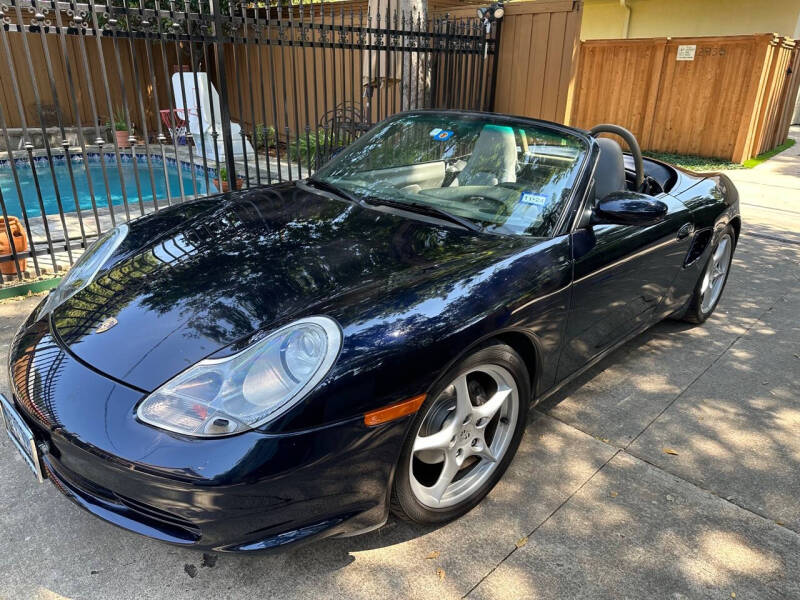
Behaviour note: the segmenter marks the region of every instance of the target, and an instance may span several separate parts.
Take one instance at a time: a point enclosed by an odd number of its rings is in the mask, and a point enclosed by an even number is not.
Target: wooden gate
[[[610,122],[626,126],[636,135],[644,149],[721,158],[741,162],[781,144],[786,138],[800,79],[800,54],[794,41],[768,34],[742,36],[585,41],[581,43],[579,65],[572,91],[574,98],[568,123],[587,128],[602,122]]]
[[[570,86],[580,46],[579,34],[583,5],[581,0],[538,0],[531,2],[512,2],[505,5],[505,12],[498,35],[499,47],[497,83],[492,111],[562,122],[568,113]],[[474,7],[455,10],[450,7],[442,10],[457,19],[473,15],[475,11]]]

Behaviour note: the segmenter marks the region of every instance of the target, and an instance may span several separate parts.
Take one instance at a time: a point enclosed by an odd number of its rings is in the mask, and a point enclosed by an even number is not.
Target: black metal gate
[[[28,0],[8,0],[0,6],[0,210],[0,269],[4,283],[65,270],[96,237],[117,223],[229,187],[249,187],[306,177],[334,153],[380,120],[396,112],[418,108],[490,109],[495,67],[496,31],[487,21],[405,13],[388,4],[385,14],[374,14],[347,3],[281,2],[276,6],[234,1],[112,0],[108,3]]]

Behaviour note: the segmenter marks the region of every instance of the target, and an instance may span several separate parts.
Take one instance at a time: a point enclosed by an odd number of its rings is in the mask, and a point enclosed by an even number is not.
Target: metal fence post
[[[500,48],[500,40],[503,18],[494,21],[495,35],[495,43],[492,70],[488,108],[489,111],[494,112],[495,110],[495,102],[497,86],[497,77],[499,68]]]
[[[225,66],[225,52],[224,43],[225,39],[222,22],[221,0],[211,0],[211,5],[214,12],[216,68],[218,82],[220,86],[220,116],[222,123],[223,143],[229,190],[236,190],[236,170],[233,152],[233,145],[232,141],[228,87],[226,79],[223,73]]]

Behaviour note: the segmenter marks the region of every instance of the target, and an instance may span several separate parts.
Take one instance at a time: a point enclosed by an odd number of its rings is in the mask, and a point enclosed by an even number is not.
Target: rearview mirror
[[[668,211],[668,206],[663,202],[645,194],[628,191],[611,192],[600,200],[594,207],[590,224],[613,224],[642,226],[657,223],[665,217]]]

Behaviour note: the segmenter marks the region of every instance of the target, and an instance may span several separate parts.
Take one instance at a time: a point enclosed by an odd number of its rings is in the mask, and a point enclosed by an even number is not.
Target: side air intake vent
[[[696,232],[691,246],[687,254],[684,264],[685,267],[688,267],[700,258],[711,240],[713,232],[713,229],[704,229]]]

